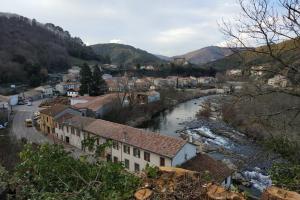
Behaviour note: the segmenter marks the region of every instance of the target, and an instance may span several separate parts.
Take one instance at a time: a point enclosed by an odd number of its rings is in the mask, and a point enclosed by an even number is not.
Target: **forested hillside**
[[[50,23],[42,24],[33,19],[33,20],[14,14],[0,13],[0,83],[5,83],[28,82],[33,85],[37,85],[46,78],[49,72],[58,72],[66,70],[71,64],[71,58],[74,57],[83,60],[94,60],[101,61],[102,59],[100,55],[96,55],[90,47],[85,46],[81,39],[76,37],[72,37],[69,32],[65,31],[60,27]]]
[[[118,65],[122,64],[126,66],[140,64],[142,65],[147,64],[159,64],[165,62],[166,62],[154,55],[149,53],[146,51],[127,45],[110,43],[108,44],[99,44],[93,45],[91,46],[97,54],[110,57],[113,64],[118,64]]]

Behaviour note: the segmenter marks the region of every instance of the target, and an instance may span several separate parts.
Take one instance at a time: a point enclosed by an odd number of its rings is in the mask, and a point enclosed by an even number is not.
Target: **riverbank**
[[[267,172],[274,162],[282,160],[278,156],[266,151],[245,135],[224,122],[214,119],[198,119],[196,115],[199,110],[207,100],[213,104],[217,102],[221,95],[211,95],[187,101],[176,106],[173,109],[164,111],[157,116],[152,118],[150,122],[141,127],[147,130],[157,132],[175,137],[186,136],[187,139],[192,140],[199,146],[199,150],[206,153],[211,157],[224,163],[233,170],[238,171],[233,179],[238,181],[242,180],[243,185],[237,184],[239,189],[245,191],[255,196],[259,196],[263,190],[271,184],[270,178]]]
[[[127,125],[135,127],[139,127],[148,122],[154,117],[165,111],[173,108],[181,103],[194,99],[206,96],[215,94],[220,91],[217,89],[212,89],[202,90],[200,88],[196,89],[192,89],[178,90],[173,89],[169,90],[159,90],[161,98],[160,101],[142,105],[136,105],[132,107],[128,107],[116,108],[111,111],[111,112],[104,116],[104,119],[110,121]]]

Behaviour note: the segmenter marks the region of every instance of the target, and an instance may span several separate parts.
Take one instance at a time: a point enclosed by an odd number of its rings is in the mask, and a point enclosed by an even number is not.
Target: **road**
[[[13,107],[14,116],[12,126],[12,133],[17,139],[26,138],[29,142],[41,144],[44,143],[53,143],[52,141],[41,133],[37,131],[34,127],[27,127],[26,128],[24,120],[28,118],[32,118],[34,112],[35,112],[41,109],[37,106],[41,103],[41,100],[37,101],[33,101],[32,106],[22,105],[18,105]]]
[[[50,136],[47,137],[41,133],[42,132],[37,131],[35,127],[27,127],[26,128],[24,120],[28,118],[32,118],[34,112],[41,110],[42,109],[38,107],[43,100],[38,100],[40,101],[33,101],[32,106],[22,105],[18,105],[13,107],[14,116],[12,126],[12,133],[17,139],[26,138],[28,142],[40,144],[45,143],[53,144],[54,143],[63,145],[66,151],[70,152],[73,157],[77,159],[84,155],[86,156],[89,155],[79,149],[76,148],[66,144],[57,139],[53,138]],[[94,159],[90,156],[88,156],[88,160],[94,163]]]

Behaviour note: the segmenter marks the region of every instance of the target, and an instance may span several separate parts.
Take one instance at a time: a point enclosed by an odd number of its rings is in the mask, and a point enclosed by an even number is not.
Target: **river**
[[[205,100],[215,100],[220,97],[217,95],[212,95],[191,100],[180,104],[174,107],[173,109],[162,112],[158,115],[153,117],[151,121],[143,124],[140,128],[160,133],[177,137],[180,137],[180,133],[191,136],[195,142],[195,140],[199,141],[204,144],[205,148],[204,152],[208,154],[212,157],[225,163],[232,168],[238,169],[240,177],[240,175],[250,183],[251,183],[251,187],[246,190],[255,196],[260,195],[262,190],[273,183],[267,175],[267,171],[275,160],[281,160],[278,156],[266,151],[265,150],[243,134],[221,121],[209,120],[200,120],[196,119],[196,114]]]

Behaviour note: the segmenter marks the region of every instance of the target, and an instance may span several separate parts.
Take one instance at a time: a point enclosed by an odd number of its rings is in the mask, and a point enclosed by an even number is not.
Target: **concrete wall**
[[[172,162],[172,166],[175,166],[183,164],[183,163],[192,158],[195,156],[196,156],[197,150],[196,146],[189,143],[186,143],[173,159]]]
[[[118,158],[119,161],[124,162],[126,158],[127,159],[129,160],[129,169],[130,171],[134,171],[134,167],[135,163],[139,164],[140,168],[140,170],[143,170],[148,163],[151,166],[160,166],[160,159],[161,157],[165,158],[165,166],[171,166],[171,159],[154,153],[147,151],[146,152],[150,153],[150,162],[144,160],[144,154],[145,150],[141,149],[139,149],[140,151],[140,158],[134,156],[133,151],[134,146],[130,146],[130,154],[125,153],[123,149],[126,144],[119,142],[118,141],[119,146],[119,150],[112,148],[112,160],[114,156]]]

